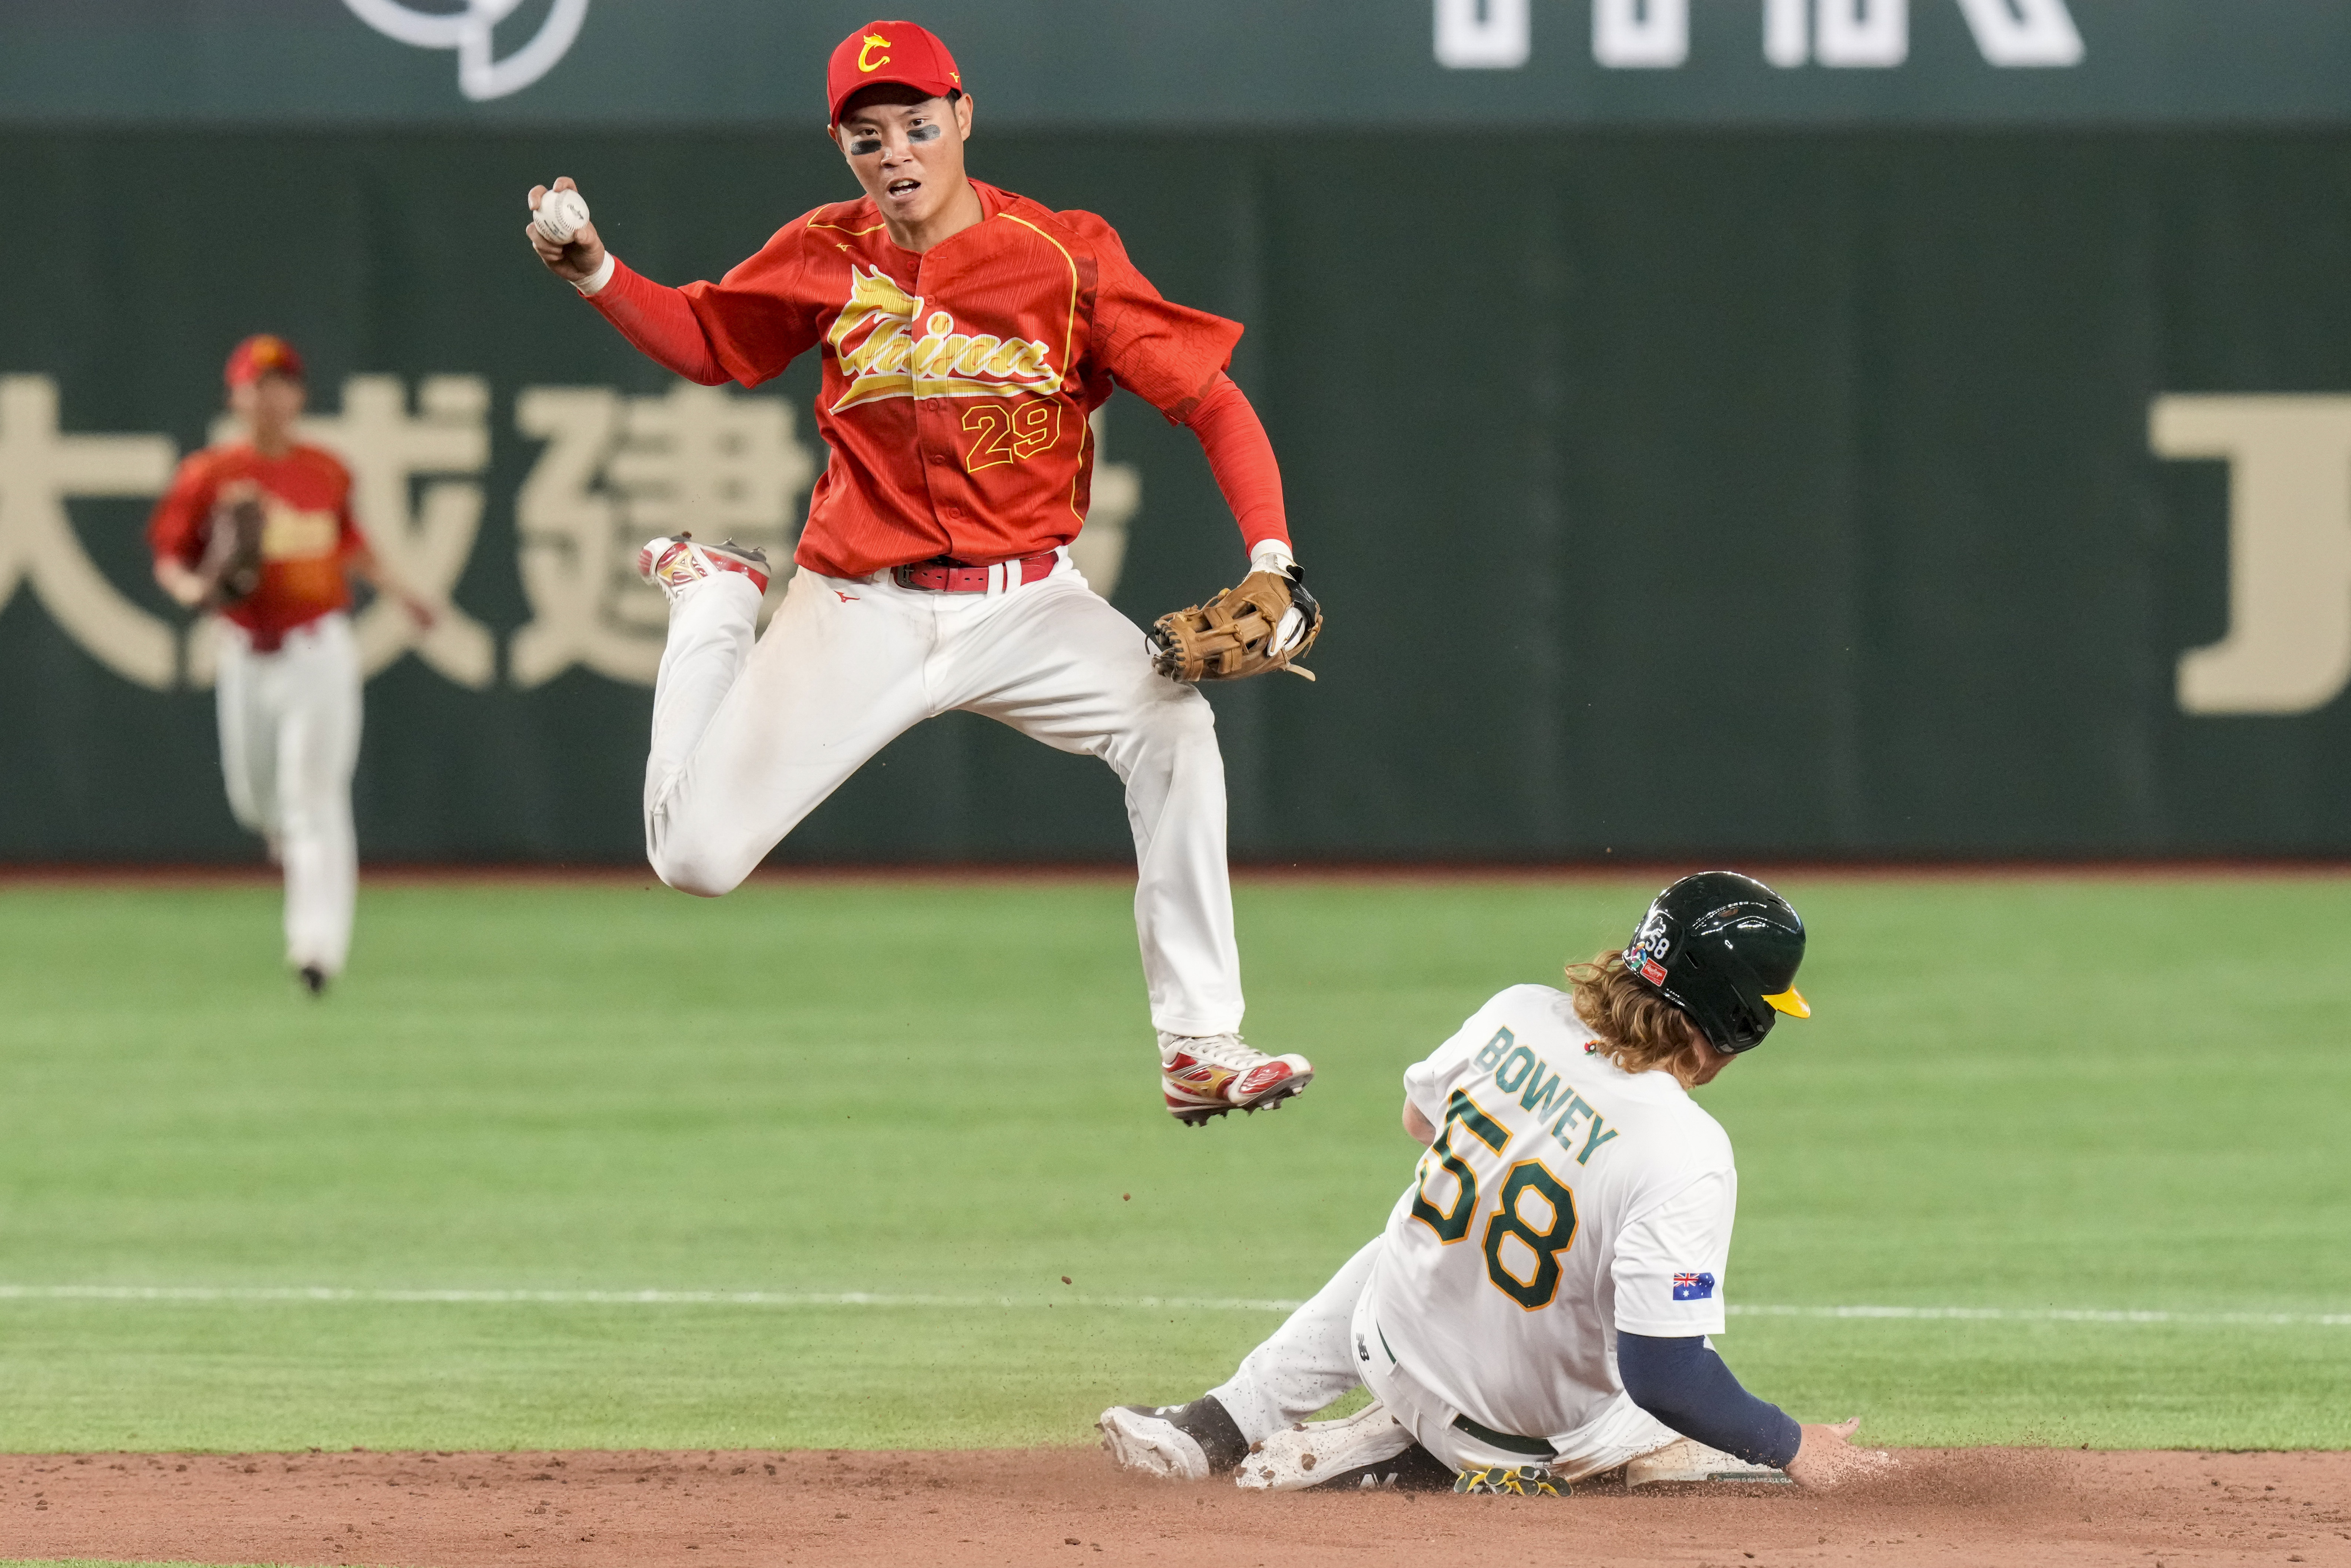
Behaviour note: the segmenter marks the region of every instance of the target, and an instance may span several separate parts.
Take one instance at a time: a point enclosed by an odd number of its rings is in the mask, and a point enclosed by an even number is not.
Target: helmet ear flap
[[[1755,879],[1729,872],[1707,872],[1682,878],[1656,895],[1624,951],[1625,967],[1683,1011],[1713,1047],[1725,1054],[1739,1054],[1762,1043],[1778,1019],[1774,996],[1794,999],[1790,1010],[1809,1016],[1792,983],[1806,944],[1802,921],[1787,901]]]
[[[1717,1051],[1727,1055],[1740,1054],[1760,1045],[1771,1028],[1769,1021],[1760,1022],[1741,1000],[1734,998],[1729,1006],[1704,1018],[1692,1014],[1692,1020],[1708,1041]]]
[[[1718,1042],[1718,1048],[1729,1054],[1739,1054],[1753,1049],[1762,1043],[1772,1027],[1771,1016],[1767,1012],[1760,1018],[1741,1003],[1735,1027],[1729,1031],[1730,1039],[1726,1042]]]

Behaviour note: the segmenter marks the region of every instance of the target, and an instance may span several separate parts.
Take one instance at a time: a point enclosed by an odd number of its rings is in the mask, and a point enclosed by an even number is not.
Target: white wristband
[[[1270,538],[1257,543],[1251,550],[1250,567],[1252,571],[1266,571],[1286,576],[1296,564],[1287,546],[1280,541]]]
[[[573,284],[576,290],[584,298],[593,298],[608,285],[614,275],[618,258],[607,249],[604,258],[596,270],[589,277]]]

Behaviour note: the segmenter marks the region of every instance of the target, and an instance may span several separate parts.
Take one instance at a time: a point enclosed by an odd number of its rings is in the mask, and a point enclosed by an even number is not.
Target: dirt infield
[[[1861,1562],[1913,1564],[2351,1564],[2351,1454],[1907,1450],[1891,1477],[1828,1496],[1774,1487],[1692,1489],[1589,1487],[1562,1500],[1361,1494],[1248,1496],[1223,1485],[1156,1485],[1121,1476],[1091,1449],[944,1453],[706,1452],[0,1456],[0,1556],[453,1567],[516,1563],[711,1568],[737,1564],[1232,1563],[1255,1568],[1561,1562],[1743,1567]]]

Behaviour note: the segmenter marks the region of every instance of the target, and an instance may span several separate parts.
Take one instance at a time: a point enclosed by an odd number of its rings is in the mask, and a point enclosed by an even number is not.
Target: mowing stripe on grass
[[[1290,1312],[1303,1303],[1297,1301],[1231,1297],[935,1295],[868,1292],[795,1292],[659,1290],[360,1289],[338,1287],[241,1287],[61,1285],[0,1285],[0,1300],[123,1302],[613,1305],[798,1308],[850,1307],[980,1310],[1051,1309],[1064,1306],[1122,1310]],[[1729,1304],[1729,1315],[1840,1320],[1897,1320],[2119,1324],[2351,1327],[2351,1312],[2319,1313],[1938,1306]]]

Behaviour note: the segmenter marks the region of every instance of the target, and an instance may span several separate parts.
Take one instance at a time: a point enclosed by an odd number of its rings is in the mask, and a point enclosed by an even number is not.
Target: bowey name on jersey
[[[1626,1073],[1600,1053],[1565,992],[1524,985],[1500,992],[1404,1079],[1408,1098],[1437,1132],[1391,1217],[1371,1291],[1381,1334],[1396,1360],[1459,1411],[1498,1430],[1538,1437],[1579,1432],[1597,1421],[1632,1418],[1614,1363],[1616,1330],[1671,1336],[1719,1333],[1737,1176],[1729,1136],[1668,1072]]]

